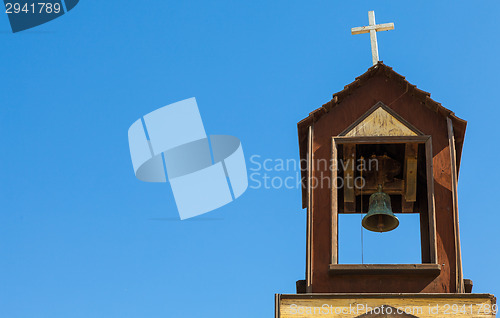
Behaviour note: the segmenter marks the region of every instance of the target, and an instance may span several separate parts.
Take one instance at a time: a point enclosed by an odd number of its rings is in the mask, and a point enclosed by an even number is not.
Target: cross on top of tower
[[[378,48],[376,32],[381,31],[386,31],[394,29],[394,23],[376,24],[375,21],[375,16],[374,11],[368,11],[369,22],[369,26],[357,27],[351,29],[351,33],[354,35],[357,34],[370,33],[371,46],[372,54],[373,66],[379,61]]]

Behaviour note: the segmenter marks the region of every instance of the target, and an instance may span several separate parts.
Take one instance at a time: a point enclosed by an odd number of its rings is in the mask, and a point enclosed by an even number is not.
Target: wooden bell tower
[[[472,294],[472,281],[463,278],[458,217],[457,182],[466,126],[466,122],[431,98],[429,93],[418,89],[382,62],[376,61],[375,65],[341,91],[333,95],[332,100],[312,112],[298,124],[299,144],[303,178],[302,207],[307,209],[306,267],[305,280],[297,281],[297,294],[289,295],[276,294],[276,317],[441,317],[450,314],[461,317],[490,317],[496,314],[496,299],[490,294]],[[338,254],[338,217],[344,213],[367,213],[367,207],[373,207],[369,197],[382,189],[395,215],[411,213],[420,215],[421,264],[343,264]]]
[[[431,99],[429,94],[418,89],[389,67],[380,62],[334,96],[332,100],[313,112],[298,124],[301,159],[310,163],[304,170],[306,185],[303,192],[303,206],[308,210],[308,219],[306,291],[314,293],[341,292],[362,293],[366,292],[401,293],[463,293],[465,289],[461,262],[457,199],[457,178],[466,124],[450,111]],[[369,206],[368,199],[380,183],[384,183],[384,191],[390,196],[393,212],[398,213],[418,213],[420,217],[421,248],[422,264],[353,265],[342,265],[338,257],[338,215],[342,213],[359,213],[362,200],[365,207]],[[329,174],[334,181],[331,187],[314,184]],[[364,171],[364,183],[361,187],[350,181],[359,178]],[[330,170],[314,163],[321,160],[331,162]],[[379,169],[372,169],[375,164]]]

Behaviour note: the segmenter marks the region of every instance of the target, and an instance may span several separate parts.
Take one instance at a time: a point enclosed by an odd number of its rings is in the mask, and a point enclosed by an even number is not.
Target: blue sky
[[[0,131],[2,175],[0,185],[0,317],[18,318],[49,317],[271,317],[274,313],[274,293],[295,293],[295,281],[304,278],[305,244],[305,218],[298,189],[250,189],[235,202],[193,220],[180,221],[169,184],[142,183],[134,177],[128,148],[127,129],[135,120],[157,108],[190,97],[196,97],[207,133],[234,135],[241,139],[249,169],[251,155],[277,159],[299,159],[296,123],[372,65],[368,35],[350,35],[350,28],[368,24],[368,10],[375,10],[377,23],[395,22],[395,31],[379,33],[380,59],[468,122],[459,183],[460,219],[465,277],[474,280],[474,292],[499,294],[498,261],[499,230],[498,195],[498,82],[500,40],[496,34],[499,1],[422,1],[415,3],[388,1],[185,1],[155,0],[141,2],[84,0],[65,16],[33,29],[12,35],[6,14],[0,15],[0,84]],[[414,257],[417,245],[395,245],[404,259]],[[348,257],[355,261],[359,242],[346,239]],[[271,172],[271,176],[295,176],[296,170]]]

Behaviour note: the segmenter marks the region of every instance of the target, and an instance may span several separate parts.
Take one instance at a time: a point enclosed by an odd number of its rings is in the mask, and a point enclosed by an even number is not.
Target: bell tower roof
[[[346,119],[341,122],[346,127],[337,127],[340,132],[345,130],[357,120],[368,108],[362,111],[365,105],[358,104],[346,106],[353,98],[358,97],[368,103],[370,108],[379,101],[393,109],[398,107],[398,113],[409,115],[405,117],[411,124],[411,118],[419,118],[421,113],[432,112],[435,117],[445,121],[448,117],[453,123],[457,161],[457,172],[459,168],[467,122],[457,116],[450,110],[431,98],[431,94],[418,88],[380,60],[376,65],[372,66],[363,74],[359,76],[351,83],[346,85],[344,89],[334,94],[332,99],[320,107],[314,110],[297,124],[298,128],[299,149],[302,166],[302,180],[306,180],[307,167],[305,162],[307,150],[308,127],[322,120],[327,114],[342,116]],[[302,207],[305,208],[307,203],[306,194],[307,184],[303,184],[302,191]],[[415,108],[415,102],[422,106]],[[414,103],[407,103],[410,98]],[[421,130],[418,125],[414,123],[415,127]],[[349,123],[349,118],[353,119]]]

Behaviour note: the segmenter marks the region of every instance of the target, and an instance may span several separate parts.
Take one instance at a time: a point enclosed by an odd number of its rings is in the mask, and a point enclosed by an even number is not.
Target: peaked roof
[[[308,127],[328,113],[344,100],[345,98],[354,93],[354,91],[365,84],[368,80],[377,75],[381,75],[400,83],[408,88],[408,93],[427,107],[434,112],[444,117],[448,117],[452,120],[454,131],[457,156],[457,169],[459,169],[462,149],[465,135],[466,121],[458,117],[450,110],[446,108],[439,103],[430,98],[430,93],[419,89],[414,85],[408,82],[405,77],[397,73],[390,67],[379,61],[377,64],[371,67],[363,74],[357,77],[355,81],[345,86],[343,90],[333,94],[333,98],[322,106],[313,111],[305,118],[298,123],[299,150],[301,159],[305,159],[307,155],[307,143]],[[303,186],[302,189],[303,203],[303,207],[305,207],[307,187]],[[302,173],[302,180],[306,180],[305,164],[303,162]]]

